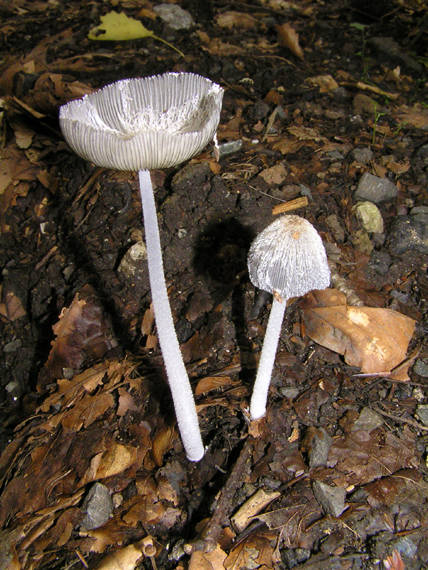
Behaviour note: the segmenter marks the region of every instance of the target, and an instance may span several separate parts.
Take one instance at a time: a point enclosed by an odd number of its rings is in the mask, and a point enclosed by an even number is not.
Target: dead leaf
[[[316,342],[329,349],[344,355],[345,360],[349,365],[360,367],[363,373],[378,373],[383,372],[387,374],[404,360],[415,326],[414,320],[400,313],[389,309],[329,304],[328,296],[331,291],[334,299],[338,298],[333,290],[326,290],[322,297],[323,306],[319,306],[320,296],[309,294],[304,305],[304,319],[307,335]],[[407,368],[402,370],[400,376],[397,380],[408,381]]]
[[[295,55],[299,58],[303,60],[304,58],[304,54],[302,49],[299,43],[299,34],[287,23],[281,24],[283,25],[275,26],[278,34],[278,38],[280,45],[286,47]]]
[[[422,107],[420,104],[416,103],[413,107],[409,107],[405,105],[400,106],[398,110],[394,114],[394,115],[400,123],[405,125],[407,124],[412,126],[418,129],[428,130],[428,109]]]
[[[52,343],[52,347],[46,364],[39,374],[38,389],[40,390],[53,379],[62,378],[66,369],[77,370],[85,365],[106,355],[108,351],[118,345],[114,337],[111,324],[91,286],[85,286],[75,296],[70,306],[62,310],[58,321],[53,327],[53,331],[56,337]]]
[[[188,570],[224,570],[224,566],[223,564],[227,556],[227,554],[221,549],[220,545],[217,544],[215,548],[212,551],[208,552],[197,550],[192,553],[189,563]]]
[[[156,35],[144,26],[141,21],[128,17],[125,13],[121,12],[112,11],[100,17],[101,23],[100,25],[90,30],[88,35],[88,39],[96,41],[123,41],[146,38],[151,38],[155,40],[160,41],[178,53],[183,57],[185,57],[183,53],[177,48],[162,38]]]
[[[239,570],[245,568],[260,568],[261,565],[266,565],[267,568],[273,568],[273,561],[274,551],[271,545],[271,538],[268,533],[261,534],[253,533],[247,537],[247,539],[240,542],[231,551],[224,562],[224,568],[228,570]]]
[[[230,29],[235,28],[239,28],[247,30],[252,29],[256,27],[258,22],[254,17],[249,14],[235,11],[227,11],[220,14],[216,17],[216,22],[220,27]]]
[[[96,566],[96,570],[133,570],[136,566],[138,562],[144,555],[138,543],[136,545],[132,544],[118,550],[108,555]]]
[[[161,466],[163,463],[163,457],[165,453],[171,449],[174,441],[178,437],[174,427],[168,426],[164,426],[156,435],[153,441],[153,447],[152,451],[156,465]]]
[[[238,381],[233,381],[231,377],[227,376],[221,376],[213,377],[215,376],[210,376],[201,379],[196,386],[195,391],[195,395],[198,396],[208,393],[208,392],[224,388],[232,387],[240,384]]]
[[[394,549],[392,553],[393,554],[389,556],[385,559],[383,561],[384,566],[386,570],[405,570],[405,565],[398,550]]]
[[[294,125],[287,128],[288,132],[296,137],[302,141],[313,141],[318,142],[323,141],[327,142],[327,140],[324,136],[320,135],[316,129],[309,127]]]
[[[281,496],[281,493],[277,491],[266,491],[263,489],[258,489],[238,510],[231,519],[232,524],[235,530],[240,533],[249,525],[253,517],[266,508],[272,501]]]
[[[327,93],[335,90],[338,88],[338,84],[332,76],[328,74],[323,74],[325,75],[320,75],[312,77],[306,79],[305,82],[312,86],[316,86],[320,88],[320,93]]]

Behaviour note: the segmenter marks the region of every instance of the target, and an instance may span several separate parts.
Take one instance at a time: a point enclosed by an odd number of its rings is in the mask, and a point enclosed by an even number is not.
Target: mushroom
[[[248,256],[248,266],[250,281],[257,287],[274,295],[250,404],[250,419],[259,419],[265,415],[267,398],[278,343],[287,300],[293,297],[301,296],[314,289],[324,289],[330,284],[330,273],[323,243],[316,229],[306,220],[296,215],[284,215],[277,219],[262,231],[251,244]]]
[[[197,462],[203,457],[204,452],[193,395],[183,360],[174,326],[166,288],[155,202],[149,169],[175,166],[197,154],[212,140],[216,141],[216,130],[219,122],[223,91],[220,86],[201,76],[191,73],[167,73],[150,77],[120,80],[80,99],[74,100],[62,106],[59,113],[60,125],[64,136],[70,146],[77,154],[101,167],[139,171],[139,181],[145,231],[150,285],[158,335],[181,437],[188,459]]]

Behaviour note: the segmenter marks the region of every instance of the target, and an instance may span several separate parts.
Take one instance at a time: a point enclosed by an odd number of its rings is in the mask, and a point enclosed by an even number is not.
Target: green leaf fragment
[[[140,39],[149,37],[162,42],[175,51],[181,56],[185,57],[183,53],[177,48],[165,40],[155,35],[152,31],[148,29],[138,20],[129,17],[125,14],[112,11],[100,17],[101,24],[91,29],[88,34],[88,39],[96,41],[122,41]]]

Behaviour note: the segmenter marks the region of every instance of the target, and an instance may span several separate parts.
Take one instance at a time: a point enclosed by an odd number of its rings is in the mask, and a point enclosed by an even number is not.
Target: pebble
[[[358,202],[354,207],[355,213],[362,226],[367,232],[372,233],[382,233],[384,229],[384,225],[382,216],[380,211],[377,206],[373,203],[368,201]]]
[[[387,240],[387,246],[390,252],[394,255],[399,255],[407,251],[416,251],[424,254],[428,254],[428,225],[423,222],[419,221],[412,216],[398,216],[393,222],[390,229]]]
[[[88,530],[95,529],[105,524],[109,519],[113,511],[113,502],[108,489],[106,486],[98,482],[96,482],[90,489],[83,502],[82,509],[85,515],[82,521],[81,526]]]
[[[372,175],[371,173],[365,172],[360,179],[354,195],[355,200],[368,201],[372,202],[376,204],[386,200],[394,199],[398,193],[397,187],[387,178],[382,178]]]
[[[118,267],[118,272],[128,279],[133,279],[138,274],[143,274],[147,272],[147,268],[144,262],[147,258],[147,253],[145,244],[141,240],[131,246],[124,255]]]
[[[355,148],[351,153],[353,160],[361,164],[368,164],[373,158],[373,152],[370,148],[366,147],[362,148]]]
[[[383,425],[383,420],[381,416],[369,408],[365,406],[361,411],[358,418],[354,423],[351,431],[358,431],[360,430],[369,431],[369,432]]]
[[[220,158],[227,155],[232,154],[241,150],[243,143],[243,142],[240,138],[239,140],[233,141],[228,142],[220,144],[218,148]]]
[[[368,43],[377,51],[383,55],[389,60],[395,63],[403,66],[415,72],[420,73],[423,71],[422,65],[403,51],[399,44],[390,37],[373,37],[369,39]]]
[[[326,513],[338,518],[345,509],[345,504],[346,490],[341,487],[333,487],[320,481],[314,481],[312,487],[316,499]]]
[[[177,30],[188,30],[193,27],[195,23],[190,13],[179,6],[175,4],[168,4],[164,3],[153,7],[154,12],[172,29]]]
[[[381,275],[385,275],[388,273],[391,263],[391,257],[386,251],[382,250],[380,251],[374,251],[372,254],[368,264],[369,268]]]
[[[328,434],[324,428],[319,428],[315,433],[313,438],[311,442],[311,447],[309,453],[309,466],[312,468],[316,467],[325,466],[327,462],[328,455],[332,442],[332,437]]]
[[[424,360],[420,359],[418,359],[413,367],[413,371],[420,376],[424,377],[424,378],[428,377],[428,362]]]
[[[354,112],[358,115],[374,115],[375,112],[381,110],[380,105],[378,105],[376,101],[370,97],[364,94],[360,93],[354,97],[353,102],[353,106]]]
[[[326,222],[331,230],[336,241],[343,242],[345,238],[345,234],[344,230],[343,225],[335,214],[331,214],[326,217]]]
[[[428,404],[424,404],[422,405],[418,405],[416,409],[416,414],[417,416],[422,422],[425,426],[428,426]]]

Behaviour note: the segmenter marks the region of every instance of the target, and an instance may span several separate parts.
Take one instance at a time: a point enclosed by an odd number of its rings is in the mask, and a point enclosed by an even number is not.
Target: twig
[[[204,548],[208,551],[214,548],[220,535],[222,528],[233,508],[233,497],[237,489],[241,486],[250,463],[253,447],[253,438],[249,435],[245,442],[226,483],[221,491],[221,495],[216,505],[212,516],[203,534],[202,539],[204,543]]]
[[[372,406],[372,409],[378,413],[395,421],[400,423],[405,423],[419,430],[424,431],[428,431],[428,426],[425,426],[413,420],[408,419],[397,416],[384,411],[380,408],[377,406]]]

